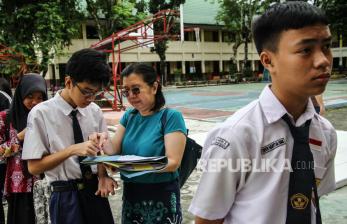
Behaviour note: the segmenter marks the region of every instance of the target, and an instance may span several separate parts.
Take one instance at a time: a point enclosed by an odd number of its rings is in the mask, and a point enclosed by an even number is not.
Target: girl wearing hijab
[[[26,161],[21,160],[21,147],[22,147],[25,134],[28,114],[33,107],[39,103],[47,99],[47,90],[45,80],[40,75],[31,73],[23,76],[18,85],[13,98],[9,113],[10,117],[10,137],[1,146],[13,148],[19,147],[19,152],[14,155],[7,158],[7,165],[5,182],[4,193],[8,202],[7,224],[35,224],[35,216],[33,200],[33,192],[32,190],[34,182],[38,179],[28,173]],[[0,111],[0,125],[4,123],[6,113]],[[0,139],[5,136],[3,127],[0,127]]]

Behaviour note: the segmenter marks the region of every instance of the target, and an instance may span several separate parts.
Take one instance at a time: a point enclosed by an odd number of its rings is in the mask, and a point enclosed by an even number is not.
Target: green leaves
[[[55,52],[59,49],[70,44],[72,38],[77,35],[80,26],[80,22],[83,18],[81,14],[77,9],[76,4],[77,0],[68,0],[64,1],[56,0],[41,0],[27,3],[16,2],[12,1],[2,1],[0,8],[0,16],[3,18],[0,24],[0,39],[2,43],[15,49],[24,55],[28,64],[40,64],[40,70],[45,72],[49,62],[53,57]]]
[[[146,8],[143,2],[136,3],[136,0],[125,0],[121,1],[109,0],[86,0],[87,6],[87,11],[90,17],[92,17],[96,25],[97,30],[99,38],[100,39],[106,38],[113,33],[123,29],[137,22],[146,17],[146,14],[142,11]],[[136,8],[139,7],[139,10]]]
[[[249,63],[247,63],[248,59],[248,43],[252,41],[251,28],[251,24],[253,19],[256,15],[260,15],[268,7],[270,3],[275,1],[265,0],[264,1],[258,0],[246,0],[248,1],[240,0],[217,0],[220,4],[220,10],[216,18],[218,22],[224,23],[226,30],[229,34],[229,41],[233,43],[233,55],[232,61],[235,61],[238,48],[241,44],[244,44],[244,54],[245,56],[243,64],[244,74],[248,74],[249,67],[247,67]]]

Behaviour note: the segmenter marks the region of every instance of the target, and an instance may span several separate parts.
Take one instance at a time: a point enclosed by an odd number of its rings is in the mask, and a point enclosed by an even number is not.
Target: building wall
[[[200,28],[200,41],[186,41],[182,42],[178,41],[173,41],[169,42],[166,54],[166,59],[168,63],[168,74],[176,77],[169,77],[169,80],[177,80],[177,74],[180,70],[184,76],[188,73],[192,76],[197,75],[198,72],[209,78],[213,75],[226,73],[229,69],[230,60],[233,54],[232,44],[226,42],[222,42],[222,32],[214,30],[212,31]],[[96,39],[87,39],[86,28],[87,27],[83,26],[83,39],[76,39],[72,40],[72,45],[63,50],[64,53],[54,58],[53,64],[48,71],[47,79],[61,79],[62,65],[65,64],[72,53],[83,48],[87,48],[99,41]],[[159,62],[158,54],[150,52],[150,48],[146,47],[140,47],[128,51],[121,54],[121,62],[129,63],[134,62]],[[259,65],[259,58],[254,44],[250,43],[248,46],[248,60],[251,61],[252,70],[257,71],[263,67]],[[346,65],[347,47],[340,48],[342,49],[336,48],[332,49],[334,58],[342,58],[340,59],[342,65]],[[244,58],[244,45],[240,45],[238,49],[236,57],[238,70],[240,70],[242,66],[242,62]],[[132,42],[128,41],[120,43],[123,48],[132,44]],[[201,67],[197,69],[192,69],[197,66]],[[111,55],[109,60],[112,61]]]

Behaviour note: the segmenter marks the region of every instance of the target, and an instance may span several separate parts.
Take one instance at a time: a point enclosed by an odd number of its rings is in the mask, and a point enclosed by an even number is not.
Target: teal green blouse
[[[179,131],[186,135],[187,131],[184,120],[181,113],[179,111],[172,109],[168,109],[164,130],[162,130],[162,125],[161,118],[163,114],[163,109],[151,115],[143,116],[137,111],[133,109],[127,111],[122,117],[119,123],[126,128],[125,134],[122,141],[122,146],[121,155],[135,155],[147,157],[152,156],[161,156],[165,155],[164,138],[163,134],[165,135],[170,133]],[[156,183],[172,181],[178,177],[178,172],[155,173],[151,173],[131,178],[127,178],[121,175],[122,180],[127,182],[148,183]]]

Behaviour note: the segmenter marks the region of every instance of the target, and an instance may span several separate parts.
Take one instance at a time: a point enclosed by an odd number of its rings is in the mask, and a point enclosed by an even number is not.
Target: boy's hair
[[[321,9],[306,2],[298,1],[291,1],[283,3],[277,3],[273,5],[264,12],[264,14],[254,20],[252,28],[252,32],[254,41],[259,55],[264,49],[270,50],[272,52],[276,53],[281,33],[288,30],[293,29],[300,29],[309,26],[320,24],[324,25],[328,25],[328,20],[325,14]]]
[[[110,80],[111,75],[111,71],[110,67],[107,63],[107,57],[105,53],[89,48],[83,49],[74,53],[68,61],[66,67],[66,75],[68,75],[76,82],[81,82],[85,81],[89,83],[103,86],[107,86]]]
[[[153,67],[150,66],[144,63],[135,63],[128,65],[121,73],[121,78],[127,77],[132,74],[136,74],[142,77],[143,81],[149,85],[149,86],[153,86],[154,82],[158,82],[158,85],[157,91],[155,97],[155,104],[151,110],[154,111],[159,111],[161,107],[165,106],[165,98],[163,94],[161,84],[159,83],[157,79],[157,74]]]

